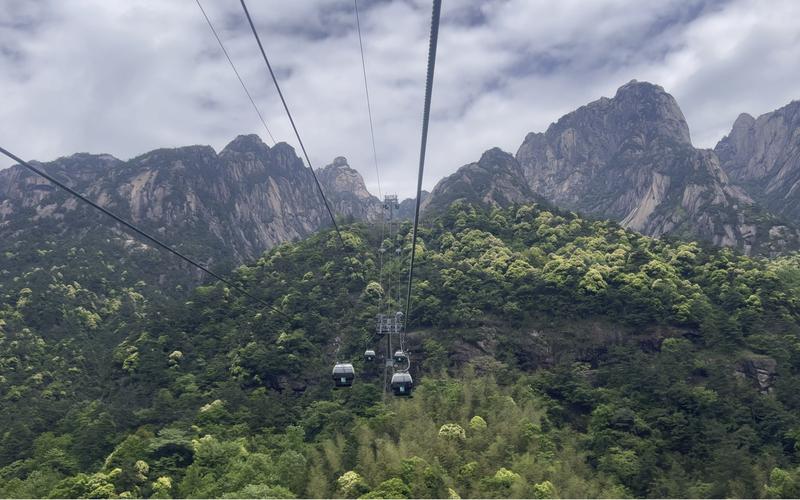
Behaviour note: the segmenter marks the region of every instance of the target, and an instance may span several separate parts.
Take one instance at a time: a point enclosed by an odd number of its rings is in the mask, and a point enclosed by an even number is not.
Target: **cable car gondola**
[[[335,387],[351,387],[355,376],[353,365],[349,363],[337,363],[334,367],[332,373],[332,377],[335,383]]]
[[[392,375],[392,377],[390,386],[395,396],[410,397],[413,389],[413,380],[409,372],[397,372]]]
[[[403,365],[407,363],[408,363],[408,357],[406,353],[402,350],[397,350],[394,355],[393,357],[396,364],[400,364]]]
[[[366,362],[373,362],[376,358],[376,352],[371,349],[367,349],[364,354],[364,358]]]

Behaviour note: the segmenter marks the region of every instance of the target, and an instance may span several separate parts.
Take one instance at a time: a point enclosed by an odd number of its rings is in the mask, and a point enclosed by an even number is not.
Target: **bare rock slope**
[[[714,151],[693,148],[688,126],[675,99],[659,86],[644,82],[633,81],[619,88],[614,98],[602,98],[564,116],[542,133],[529,133],[516,155],[531,189],[556,205],[595,216],[617,220],[624,226],[654,237],[666,235],[709,241],[716,245],[742,248],[747,253],[758,252],[773,253],[797,246],[798,233],[760,207],[744,190],[730,182]]]
[[[429,196],[424,199],[421,210],[439,210],[447,207],[456,200],[504,207],[514,203],[524,203],[534,201],[537,197],[526,183],[521,167],[513,156],[496,147],[485,152],[479,161],[463,166],[455,173],[438,182]]]
[[[239,263],[253,259],[276,244],[304,237],[331,223],[311,174],[289,145],[281,142],[270,148],[254,135],[238,137],[218,153],[208,146],[196,146],[152,151],[125,162],[108,155],[78,154],[39,165],[48,172],[101,205],[138,224],[172,244],[188,250],[192,257],[205,262]],[[107,222],[47,182],[19,165],[0,172],[0,238],[12,239],[16,233],[34,230],[31,224],[50,227],[57,232],[80,232],[107,226]],[[363,207],[338,204],[339,215],[361,217],[366,212]],[[353,189],[355,198],[367,192],[356,173],[357,179],[343,189]],[[333,193],[334,197],[342,199],[352,194]],[[336,188],[335,181],[326,187],[332,190]]]
[[[595,217],[618,221],[623,226],[653,237],[669,236],[706,241],[719,246],[736,247],[747,253],[774,254],[799,247],[800,233],[794,226],[766,210],[740,187],[729,180],[714,151],[695,148],[691,143],[689,127],[675,99],[659,86],[634,80],[620,87],[613,98],[601,98],[562,117],[544,132],[528,134],[514,157],[497,149],[487,151],[479,161],[462,167],[455,173],[439,182],[424,205],[429,209],[441,208],[458,199],[495,205],[543,200],[559,207]]]
[[[770,210],[796,223],[800,223],[800,101],[793,102],[775,111],[761,115],[757,119],[746,113],[741,114],[735,122],[730,133],[717,144],[715,151],[719,158],[723,169],[733,181],[744,186],[755,199]]]

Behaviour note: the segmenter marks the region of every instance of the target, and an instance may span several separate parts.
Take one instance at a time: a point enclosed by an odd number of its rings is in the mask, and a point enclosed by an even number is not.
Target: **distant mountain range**
[[[207,264],[225,267],[257,258],[264,251],[282,242],[300,239],[331,223],[319,195],[310,170],[305,167],[291,146],[282,142],[270,148],[254,135],[238,137],[218,153],[206,145],[152,151],[124,162],[109,155],[79,154],[38,165],[60,180],[121,216],[134,222]],[[42,224],[50,227],[49,233],[71,235],[86,230],[107,230],[102,220],[89,209],[21,166],[0,171],[0,238],[7,243]],[[340,215],[373,219],[380,214],[380,201],[368,194],[360,176],[342,158],[319,172],[325,191],[331,193],[334,210]],[[111,229],[120,238],[133,240],[124,233]]]
[[[775,111],[762,115],[756,119],[747,114],[741,114],[735,122],[732,131],[718,143],[714,150],[720,160],[722,167],[732,181],[743,186],[754,199],[772,212],[786,217],[796,222],[800,220],[800,100],[792,103]]]
[[[619,88],[614,98],[602,98],[564,116],[542,133],[528,133],[514,158],[491,149],[480,162],[463,167],[454,174],[440,181],[433,191],[431,204],[442,207],[460,196],[471,202],[481,201],[502,205],[524,198],[540,197],[557,206],[596,217],[618,221],[623,226],[654,237],[669,236],[708,241],[716,245],[741,248],[745,253],[775,254],[798,247],[800,217],[790,209],[797,206],[800,195],[798,191],[800,130],[796,113],[791,119],[782,112],[779,126],[764,116],[744,132],[741,117],[731,135],[717,145],[717,152],[693,147],[686,121],[674,98],[657,85],[633,81]],[[736,180],[749,178],[737,172],[764,172],[782,171],[780,178],[765,172],[758,181],[740,185],[732,183],[727,172]],[[474,178],[489,179],[494,176],[486,172],[494,172],[498,182],[473,183]],[[770,189],[786,195],[778,201],[772,197]],[[761,154],[766,143],[773,145],[774,152]],[[475,192],[454,187],[470,184]],[[524,194],[527,187],[533,195]]]
[[[562,117],[543,133],[528,133],[515,156],[495,148],[440,181],[423,200],[423,211],[432,215],[457,200],[501,206],[541,201],[598,218],[607,218],[652,237],[670,236],[707,241],[715,245],[739,248],[747,254],[773,254],[800,248],[800,101],[755,119],[743,113],[714,150],[697,149],[691,143],[688,125],[675,99],[656,84],[632,81],[619,89],[613,98],[601,98]],[[270,148],[254,135],[239,136],[218,153],[208,146],[158,149],[124,162],[109,155],[78,154],[38,165],[100,204],[136,222],[211,265],[227,266],[251,260],[278,243],[302,238],[330,224],[312,176],[292,147],[282,142]],[[98,228],[101,221],[44,180],[17,166],[0,171],[0,239],[8,242],[45,224],[49,234],[73,234]],[[382,216],[381,200],[369,193],[360,174],[342,156],[316,172],[337,217],[374,221]],[[400,216],[413,217],[413,200],[401,202]],[[112,228],[110,235],[133,245],[131,238]]]

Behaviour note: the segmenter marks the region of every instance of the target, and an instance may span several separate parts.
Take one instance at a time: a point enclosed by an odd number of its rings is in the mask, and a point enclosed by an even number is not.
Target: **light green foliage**
[[[218,399],[204,405],[199,409],[200,413],[211,413],[211,414],[220,412],[224,410],[224,402]]]
[[[306,482],[306,474],[307,460],[303,454],[298,450],[289,449],[285,451],[278,457],[276,465],[276,473],[279,480],[293,491],[302,491],[303,486]]]
[[[491,479],[491,482],[495,485],[505,487],[509,487],[517,480],[521,479],[520,475],[512,471],[505,468],[499,468]]]
[[[78,307],[75,309],[75,313],[79,319],[80,322],[83,327],[90,330],[95,330],[98,326],[101,321],[100,315],[94,312],[90,311],[83,307]]]
[[[368,301],[377,301],[381,299],[384,294],[384,291],[380,283],[373,281],[368,284],[364,290],[364,299]]]
[[[292,499],[297,497],[291,490],[282,486],[273,486],[265,484],[249,484],[240,490],[233,492],[224,494],[221,498],[240,499],[238,498],[251,499]]]
[[[363,499],[402,499],[411,498],[411,493],[409,488],[400,478],[393,478],[382,482],[379,486],[372,491],[360,497]]]
[[[23,309],[29,304],[31,300],[32,290],[29,288],[22,288],[19,292],[18,298],[16,304],[16,309],[19,310]]]
[[[470,420],[469,426],[472,431],[479,432],[486,430],[487,424],[485,420],[479,415],[474,415]]]
[[[139,352],[135,351],[130,352],[128,356],[124,359],[122,365],[122,369],[130,373],[134,372],[139,362]]]
[[[588,269],[586,273],[580,281],[579,287],[589,293],[597,294],[605,290],[608,286],[605,279],[604,272],[607,274],[611,271],[607,266],[601,266],[595,265]]]
[[[114,469],[107,473],[98,472],[90,475],[80,474],[72,478],[65,479],[56,485],[50,495],[55,498],[113,498],[117,496],[114,484],[114,480],[122,473],[121,469]]]
[[[449,423],[441,426],[438,432],[439,438],[450,440],[460,440],[462,441],[466,439],[466,434],[464,428],[457,424],[453,423]]]
[[[135,475],[136,473],[136,479],[141,482],[145,481],[147,479],[149,472],[149,465],[145,461],[141,460],[137,460],[134,465]]]
[[[364,494],[370,489],[362,477],[356,471],[349,471],[340,476],[336,481],[339,492],[345,497],[350,498],[356,498]]]
[[[635,450],[625,450],[615,446],[609,449],[609,454],[602,457],[600,465],[601,469],[616,475],[623,481],[630,480],[640,472],[640,462]]]
[[[359,362],[381,299],[389,310],[402,309],[402,284],[378,277],[375,253],[379,230],[364,224],[343,225],[348,255],[342,257],[335,233],[322,232],[300,242],[279,245],[234,273],[236,280],[290,318],[259,308],[224,285],[192,288],[179,264],[164,265],[148,251],[133,253],[112,243],[1,242],[0,303],[0,497],[96,496],[151,497],[527,497],[796,497],[800,410],[800,256],[756,259],[691,243],[652,240],[604,222],[533,205],[488,210],[457,204],[421,227],[409,340],[417,389],[412,399],[382,398],[380,369]],[[329,390],[333,338],[340,338],[340,355],[357,360],[358,380],[350,391]],[[748,360],[774,371],[763,395]],[[384,259],[384,276],[404,275],[407,259]],[[410,249],[409,224],[403,224],[396,239],[407,256]],[[396,243],[386,237],[384,245],[391,254]]]
[[[545,481],[533,485],[533,497],[538,499],[557,498],[556,490],[553,484],[549,481]]]
[[[175,350],[169,354],[168,358],[170,365],[178,365],[181,361],[183,358],[183,354],[181,351]]]
[[[247,449],[244,440],[222,441],[212,436],[205,436],[192,441],[194,452],[194,461],[186,470],[179,487],[180,496],[203,497],[216,497],[241,491],[249,485],[271,485],[280,486],[280,478],[285,477],[289,471],[281,470],[281,465],[274,462],[269,455],[259,452],[253,452]]]
[[[153,482],[152,487],[153,494],[152,495],[153,498],[171,498],[172,482],[171,478],[168,476],[160,476]]]
[[[789,471],[779,468],[775,468],[770,472],[769,481],[765,488],[765,493],[768,498],[796,498],[800,497],[800,467],[793,471]]]

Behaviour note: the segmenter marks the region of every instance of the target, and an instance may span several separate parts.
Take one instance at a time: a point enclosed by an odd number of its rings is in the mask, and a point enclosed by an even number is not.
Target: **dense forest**
[[[322,232],[300,242],[281,245],[233,273],[234,280],[282,312],[276,313],[218,284],[188,290],[177,267],[151,250],[133,249],[107,238],[67,247],[45,233],[32,242],[3,243],[0,270],[0,497],[219,497],[240,498],[349,497],[372,498],[447,497],[799,497],[800,481],[800,255],[759,259],[692,243],[647,238],[610,222],[588,220],[536,204],[493,210],[456,203],[421,228],[408,340],[417,388],[412,398],[394,398],[383,391],[383,369],[360,359],[365,347],[379,347],[372,333],[382,303],[387,311],[399,310],[398,287],[405,276],[410,243],[408,223],[395,238],[381,239],[380,228],[363,224],[343,225],[344,249],[334,233]],[[358,375],[351,389],[333,390],[329,373],[335,358],[353,359]],[[171,265],[177,270],[152,281],[140,278]],[[377,248],[384,246],[386,258],[380,274]]]

